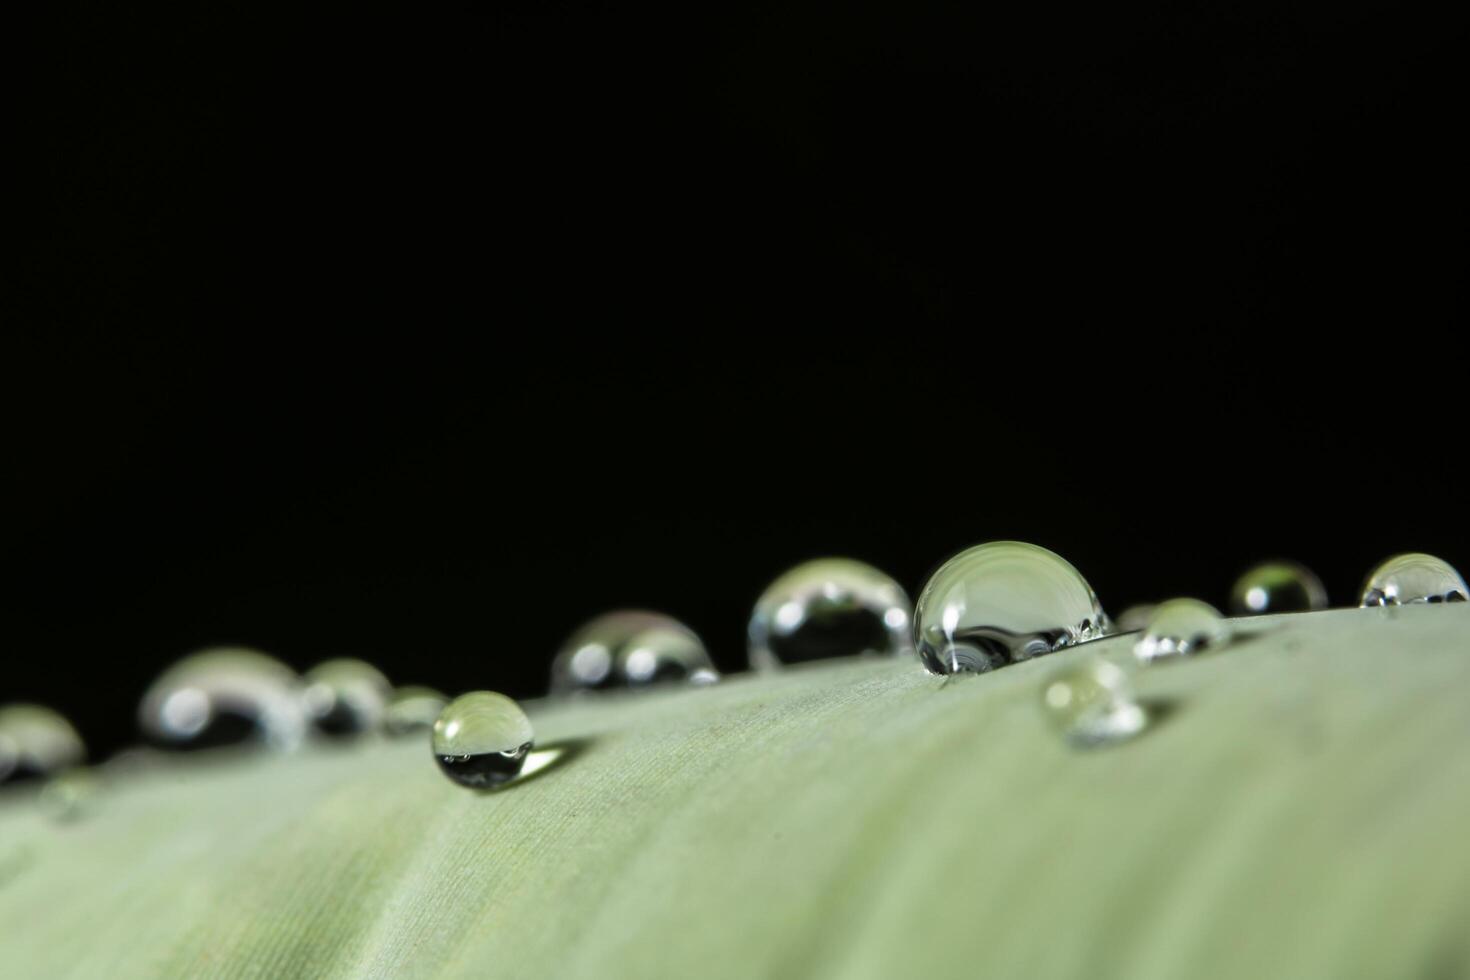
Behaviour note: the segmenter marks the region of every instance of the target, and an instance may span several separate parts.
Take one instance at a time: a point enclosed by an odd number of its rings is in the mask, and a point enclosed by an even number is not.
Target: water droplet
[[[634,635],[627,642],[619,659],[622,675],[628,685],[635,687],[671,681],[682,681],[694,684],[708,684],[719,680],[719,675],[701,641],[691,631],[654,628]]]
[[[448,701],[447,697],[438,691],[430,688],[410,685],[396,688],[388,706],[384,724],[385,731],[391,736],[397,737],[431,729]]]
[[[1250,568],[1237,579],[1231,591],[1230,608],[1235,615],[1253,615],[1300,612],[1325,609],[1329,601],[1323,583],[1311,570],[1296,562],[1285,560],[1273,560],[1260,563]]]
[[[80,766],[65,770],[46,782],[40,792],[38,801],[43,811],[54,821],[60,823],[74,822],[90,815],[97,807],[101,791],[100,783],[91,770]]]
[[[1142,732],[1148,725],[1148,712],[1135,700],[1125,672],[1115,664],[1095,657],[1087,657],[1055,674],[1043,684],[1041,705],[1051,723],[1074,745],[1090,747],[1126,740]]]
[[[326,735],[355,735],[377,731],[382,726],[393,691],[390,682],[377,668],[361,660],[342,658],[327,661],[314,667],[303,676],[307,709],[317,729]]]
[[[514,700],[495,692],[479,691],[460,696],[447,704],[432,728],[432,752],[441,768],[452,780],[465,786],[477,788],[496,786],[514,778],[521,770],[533,744],[533,731],[528,717]]]
[[[308,718],[299,678],[289,667],[268,655],[245,648],[214,648],[190,655],[166,670],[150,687],[139,706],[139,723],[145,735],[157,743],[182,748],[199,748],[255,739],[277,749],[290,750],[300,745],[308,729]]]
[[[1141,662],[1148,663],[1165,658],[1192,655],[1206,649],[1223,645],[1230,637],[1230,625],[1215,608],[1204,602],[1191,598],[1180,598],[1167,601],[1157,606],[1142,636],[1135,645],[1134,653]]]
[[[574,632],[562,646],[552,663],[551,692],[556,694],[579,690],[635,686],[674,680],[708,684],[720,676],[700,638],[680,621],[660,613],[626,609],[597,616]]]
[[[852,559],[832,558],[804,562],[775,579],[756,601],[748,629],[750,665],[756,669],[769,669],[788,664],[849,655],[898,655],[912,651],[911,604],[905,590],[892,578],[873,566]]]
[[[1145,629],[1157,606],[1152,603],[1142,603],[1127,607],[1115,620],[1115,632],[1124,633],[1136,632]]]
[[[15,779],[46,777],[81,762],[85,757],[85,747],[77,731],[62,715],[45,706],[23,703],[0,706],[0,783]]]
[[[973,547],[948,560],[931,578],[919,598],[915,614],[915,639],[923,665],[935,674],[985,671],[1100,637],[1108,630],[1107,618],[1090,586],[1075,568],[1059,556],[1043,548],[1021,542],[999,541]]]
[[[1360,602],[1361,606],[1390,606],[1425,603],[1464,602],[1470,594],[1463,578],[1452,566],[1437,557],[1422,553],[1406,553],[1389,558],[1371,572],[1363,588]]]

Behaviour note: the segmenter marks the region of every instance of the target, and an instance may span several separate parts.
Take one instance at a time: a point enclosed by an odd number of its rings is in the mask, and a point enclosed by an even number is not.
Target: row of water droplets
[[[1231,639],[1230,625],[1213,606],[1187,597],[1125,611],[1114,625],[1083,576],[1060,556],[1034,545],[1002,540],[964,550],[937,569],[912,608],[903,587],[878,569],[851,559],[824,559],[802,564],[772,582],[755,604],[748,626],[748,659],[755,671],[842,655],[901,656],[915,652],[926,670],[939,675],[985,672],[1119,632],[1142,631],[1134,649],[1138,664],[1151,664],[1220,647]],[[444,772],[461,785],[497,786],[519,775],[534,743],[530,721],[514,700],[491,692],[473,692],[452,701],[430,687],[393,687],[380,671],[361,660],[332,659],[299,676],[282,662],[250,648],[211,649],[187,657],[164,672],[145,693],[139,711],[140,728],[149,742],[164,747],[193,748],[247,741],[291,751],[310,738],[411,735],[429,730],[433,754]],[[709,685],[720,676],[703,642],[689,627],[662,613],[626,610],[601,615],[572,633],[552,661],[550,688],[554,695],[680,682]],[[42,795],[61,816],[80,813],[96,779],[80,767],[86,756],[80,736],[62,716],[39,705],[0,706],[0,781],[27,776],[51,778]],[[1047,681],[1042,706],[1072,742],[1092,745],[1135,735],[1149,724],[1147,713],[1131,695],[1126,671],[1114,664],[1090,657]],[[1392,557],[1370,573],[1359,602],[1364,606],[1463,601],[1470,591],[1452,566],[1428,554]],[[1325,609],[1326,593],[1317,577],[1297,563],[1278,561],[1255,566],[1241,577],[1231,594],[1231,610],[1243,615]]]
[[[1042,690],[1042,705],[1053,723],[1074,744],[1082,746],[1105,745],[1129,739],[1144,731],[1152,720],[1149,710],[1136,699],[1127,671],[1117,664],[1090,656],[1049,677]],[[1120,619],[1125,631],[1141,632],[1132,649],[1138,666],[1149,666],[1216,650],[1230,643],[1237,633],[1232,623],[1210,604],[1197,599],[1184,597],[1126,611]],[[1467,601],[1470,591],[1457,571],[1441,559],[1422,553],[1407,553],[1390,558],[1371,571],[1359,596],[1361,608]],[[1327,594],[1319,579],[1309,570],[1295,562],[1273,561],[1256,566],[1240,577],[1231,592],[1231,610],[1242,615],[1301,612],[1327,608]]]

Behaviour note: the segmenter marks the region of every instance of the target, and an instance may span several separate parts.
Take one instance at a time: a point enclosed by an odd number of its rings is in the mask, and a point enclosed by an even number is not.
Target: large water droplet
[[[1390,606],[1425,603],[1464,602],[1470,594],[1463,578],[1450,564],[1434,556],[1422,553],[1406,553],[1389,558],[1378,566],[1369,574],[1361,595],[1360,606]]]
[[[915,640],[924,666],[936,675],[988,670],[1100,637],[1108,630],[1106,617],[1094,592],[1078,571],[1061,557],[1039,546],[1002,540],[973,547],[950,559],[932,576],[920,596],[915,613]]]
[[[552,662],[551,691],[558,694],[579,690],[634,686],[673,680],[707,683],[720,676],[700,639],[692,630],[672,617],[659,613],[627,609],[601,615],[584,624],[567,639]]]
[[[1147,663],[1166,658],[1191,655],[1206,649],[1219,647],[1228,641],[1231,632],[1229,624],[1213,606],[1193,598],[1180,598],[1167,601],[1156,607],[1142,636],[1135,645],[1134,652],[1140,661]]]
[[[1253,615],[1302,612],[1325,609],[1328,603],[1327,593],[1321,581],[1311,570],[1296,562],[1284,560],[1274,560],[1260,563],[1248,569],[1236,581],[1231,591],[1230,608],[1235,615]]]
[[[293,670],[271,656],[245,648],[214,648],[190,655],[166,670],[146,692],[139,709],[139,725],[150,740],[173,747],[198,748],[256,739],[276,749],[291,750],[300,745],[309,727],[301,681]]]
[[[377,668],[361,660],[340,657],[315,666],[303,676],[307,709],[318,730],[329,735],[354,735],[377,731],[382,726],[393,691],[391,683]]]
[[[1094,657],[1088,657],[1055,674],[1043,684],[1042,707],[1050,722],[1074,745],[1090,747],[1126,740],[1142,732],[1148,726],[1148,712],[1135,700],[1125,672],[1113,663]]]
[[[409,685],[396,688],[387,710],[384,727],[388,735],[396,737],[429,730],[442,712],[449,699],[439,691],[426,687]]]
[[[519,774],[533,743],[533,731],[528,717],[514,700],[494,692],[481,691],[462,695],[447,704],[433,727],[431,741],[435,759],[446,774],[457,783],[474,788],[490,787],[504,783]]]
[[[756,602],[748,628],[750,666],[759,669],[838,656],[867,654],[896,655],[911,652],[911,606],[907,594],[895,580],[878,569],[853,559],[829,558],[805,562],[774,579]]]
[[[62,715],[45,706],[23,703],[0,706],[0,783],[14,779],[46,777],[82,762],[85,757],[85,747],[77,731]]]

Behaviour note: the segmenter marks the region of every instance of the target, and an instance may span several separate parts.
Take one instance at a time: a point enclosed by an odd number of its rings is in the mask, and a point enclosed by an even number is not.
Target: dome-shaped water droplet
[[[666,680],[686,680],[703,684],[718,678],[718,673],[698,635],[676,619],[660,613],[637,610],[623,610],[600,615],[580,627],[564,643],[553,661],[551,673],[551,692],[557,694],[580,690],[635,686]]]
[[[1206,649],[1217,648],[1228,641],[1231,631],[1229,624],[1213,606],[1193,598],[1180,598],[1167,601],[1157,606],[1142,636],[1135,645],[1134,653],[1141,662],[1148,663],[1164,658],[1192,655]]]
[[[0,707],[0,783],[13,779],[46,777],[78,764],[85,758],[85,747],[75,728],[59,713],[40,705],[17,703]]]
[[[757,600],[748,627],[749,657],[753,669],[768,669],[782,665],[839,656],[867,654],[896,655],[912,651],[911,603],[905,591],[894,579],[872,566],[852,559],[830,558],[804,562],[775,579]]]
[[[289,750],[301,745],[309,725],[300,679],[289,667],[268,655],[245,648],[214,648],[189,655],[165,671],[146,692],[139,709],[139,723],[145,735],[156,743],[181,748],[198,748],[256,739],[276,749]]]
[[[307,709],[317,729],[327,735],[354,735],[377,731],[382,726],[393,691],[389,680],[374,666],[359,659],[341,658],[327,661],[314,667],[303,676]]]
[[[384,725],[386,733],[395,737],[430,730],[449,699],[439,691],[426,687],[409,685],[396,688],[387,709]]]
[[[482,691],[462,695],[447,704],[432,728],[431,744],[435,759],[446,774],[457,783],[476,788],[495,786],[514,778],[521,770],[533,743],[533,731],[528,717],[515,701],[498,693]]]
[[[1088,657],[1051,676],[1043,685],[1041,698],[1043,710],[1054,727],[1074,745],[1089,747],[1125,740],[1142,732],[1148,724],[1148,712],[1135,700],[1125,672],[1113,663],[1094,657]]]
[[[703,644],[692,631],[657,627],[632,635],[624,645],[617,662],[620,675],[629,686],[636,687],[668,681],[707,684],[717,681],[720,676]]]
[[[1450,564],[1434,556],[1422,553],[1406,553],[1389,558],[1374,569],[1367,578],[1361,595],[1360,606],[1390,606],[1425,603],[1464,602],[1470,594],[1463,578]]]
[[[1253,615],[1302,612],[1325,609],[1328,603],[1326,591],[1319,578],[1309,569],[1298,563],[1285,560],[1274,560],[1257,564],[1246,571],[1237,579],[1231,591],[1230,608],[1235,615]]]
[[[931,578],[920,595],[915,613],[915,641],[924,667],[937,674],[988,670],[1103,636],[1108,628],[1106,617],[1092,589],[1075,568],[1059,556],[1043,548],[1022,542],[998,541],[975,546],[948,560]]]

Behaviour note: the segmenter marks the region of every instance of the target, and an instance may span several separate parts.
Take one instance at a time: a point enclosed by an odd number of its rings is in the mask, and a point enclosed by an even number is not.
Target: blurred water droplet
[[[1082,747],[1093,747],[1127,740],[1142,732],[1149,723],[1148,712],[1135,700],[1125,672],[1115,664],[1095,657],[1088,657],[1051,676],[1042,686],[1042,707],[1050,722],[1072,744]]]
[[[1464,580],[1452,566],[1437,557],[1422,553],[1406,553],[1389,558],[1374,569],[1369,575],[1362,590],[1360,606],[1391,606],[1426,603],[1465,602],[1470,593]]]
[[[601,615],[584,624],[567,639],[554,659],[551,672],[551,690],[555,695],[580,690],[635,686],[667,681],[710,682],[720,677],[699,636],[676,619],[660,613],[628,609]]]
[[[1231,591],[1230,608],[1235,615],[1254,615],[1301,612],[1325,609],[1328,603],[1327,593],[1321,581],[1311,570],[1296,562],[1285,560],[1273,560],[1260,563],[1246,570],[1236,581]]]
[[[439,691],[426,687],[409,685],[396,688],[387,709],[384,724],[385,731],[391,736],[397,737],[431,729],[449,699]]]
[[[719,680],[719,675],[701,641],[690,631],[655,628],[635,634],[628,640],[619,658],[621,673],[627,684],[634,687],[671,681],[681,681],[696,684],[708,684]]]
[[[915,639],[924,667],[936,674],[985,671],[1103,636],[1110,626],[1094,592],[1078,571],[1061,557],[1039,546],[1002,540],[973,547],[950,559],[933,575],[921,593],[915,613]]]
[[[0,782],[29,778],[46,777],[83,761],[85,757],[85,747],[77,731],[62,715],[45,706],[23,703],[0,706]]]
[[[491,787],[504,783],[520,773],[533,743],[533,734],[530,720],[515,701],[499,693],[479,691],[457,697],[447,705],[433,726],[431,744],[435,758],[443,771],[455,782],[473,788]]]
[[[175,748],[198,748],[256,740],[279,750],[292,750],[302,743],[309,725],[300,679],[292,669],[268,655],[246,648],[215,648],[189,655],[162,673],[145,694],[139,709],[139,725],[148,739]]]
[[[748,626],[749,658],[752,669],[769,669],[788,664],[848,655],[898,655],[912,651],[911,603],[905,591],[895,580],[875,567],[852,559],[832,558],[804,562],[775,579],[757,600]]]
[[[98,808],[101,792],[101,784],[92,771],[84,767],[74,767],[58,774],[46,782],[39,795],[38,802],[42,809],[51,820],[60,823],[74,822],[91,815]]]
[[[1147,663],[1166,658],[1191,655],[1210,648],[1216,648],[1227,642],[1231,634],[1230,625],[1215,608],[1199,600],[1190,598],[1180,598],[1167,601],[1157,606],[1142,636],[1134,646],[1135,656],[1142,662]]]
[[[1157,606],[1152,603],[1144,603],[1127,607],[1116,619],[1114,625],[1115,631],[1121,633],[1137,632],[1145,629]]]
[[[342,658],[326,661],[309,670],[303,677],[307,709],[317,729],[325,734],[334,736],[355,735],[377,731],[382,727],[393,690],[389,680],[375,667],[359,659]]]

